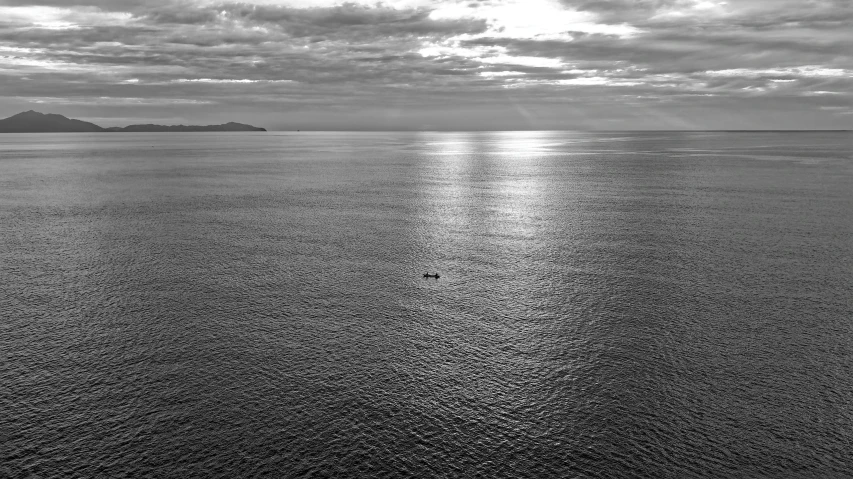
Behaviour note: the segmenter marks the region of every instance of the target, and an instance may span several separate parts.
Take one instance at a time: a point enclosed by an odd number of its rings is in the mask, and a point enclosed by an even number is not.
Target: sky
[[[405,0],[336,2],[329,0],[0,0],[0,118],[27,110],[58,113],[110,127],[136,123],[207,124],[237,121],[276,130],[549,130],[853,129],[853,0]]]

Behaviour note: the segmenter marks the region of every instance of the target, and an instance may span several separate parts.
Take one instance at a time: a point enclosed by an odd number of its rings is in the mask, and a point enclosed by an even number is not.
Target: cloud
[[[0,6],[0,25],[28,28],[61,30],[68,29],[80,29],[95,25],[122,25],[130,21],[132,15],[122,12],[108,12],[92,7],[64,8],[49,6],[34,5],[30,6]]]
[[[217,105],[240,105],[273,115],[284,103],[303,113],[313,107],[330,115],[345,109],[375,111],[390,108],[414,118],[418,108],[480,108],[502,98],[533,111],[563,102],[583,105],[583,111],[604,115],[613,104],[660,105],[688,109],[698,104],[708,108],[738,109],[750,101],[757,107],[790,105],[792,116],[811,110],[837,121],[839,110],[822,108],[849,99],[853,86],[853,37],[848,28],[853,19],[853,1],[824,0],[767,2],[760,0],[493,0],[478,2],[450,0],[391,0],[381,3],[365,0],[337,4],[332,0],[292,1],[149,0],[7,1],[0,8],[0,107],[35,98],[64,98],[51,104],[72,108],[89,101],[104,107],[133,104],[130,99],[150,99],[145,108],[183,104],[189,111],[205,112]],[[110,104],[104,95],[118,99]]]
[[[616,80],[611,78],[603,77],[580,77],[576,78],[559,80],[555,83],[562,85],[599,86],[597,85],[606,86],[631,86],[640,85],[644,82],[638,81]]]
[[[348,3],[332,7],[310,8],[298,8],[285,6],[231,3],[204,7],[189,8],[185,5],[160,7],[137,15],[142,20],[157,24],[178,24],[237,29],[253,28],[258,31],[282,33],[292,37],[307,37],[314,36],[355,38],[431,35],[453,35],[483,32],[487,26],[484,20],[465,18],[434,19],[430,16],[431,10],[421,8],[401,10],[380,5],[370,6]]]
[[[25,100],[40,105],[87,105],[115,106],[152,105],[156,106],[163,105],[195,105],[210,104],[214,103],[213,101],[179,98],[151,98],[129,97],[93,97],[80,96],[76,97],[30,97]]]
[[[520,76],[525,75],[525,72],[511,71],[487,71],[485,72],[479,72],[480,76],[491,78],[497,77]]]
[[[831,78],[836,77],[849,78],[853,77],[853,71],[837,68],[828,68],[817,66],[800,66],[802,67],[786,68],[756,69],[741,68],[724,70],[708,71],[704,73],[710,76],[729,77],[746,77],[750,78],[767,77],[822,77]]]

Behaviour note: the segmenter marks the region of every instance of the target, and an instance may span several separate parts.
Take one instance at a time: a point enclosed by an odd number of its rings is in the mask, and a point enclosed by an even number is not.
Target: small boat
[[[440,277],[441,276],[437,273],[434,274],[424,273],[423,277],[426,278],[432,278],[439,279]]]

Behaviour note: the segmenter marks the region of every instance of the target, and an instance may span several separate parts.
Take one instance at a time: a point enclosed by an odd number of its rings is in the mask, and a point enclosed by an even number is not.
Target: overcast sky
[[[774,129],[853,128],[853,0],[467,0],[406,0],[337,2],[324,0],[246,0],[241,2],[193,0],[0,0],[0,118],[30,109],[63,114],[109,126],[143,122],[207,124],[234,120],[274,129],[421,129],[448,130],[519,129]]]

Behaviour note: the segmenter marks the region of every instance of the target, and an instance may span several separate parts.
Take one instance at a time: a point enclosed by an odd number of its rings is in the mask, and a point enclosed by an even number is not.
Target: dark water
[[[853,139],[850,133],[590,133],[216,134],[0,135],[0,477],[327,477],[844,477],[853,471]],[[425,271],[442,273],[439,280],[421,278]]]

